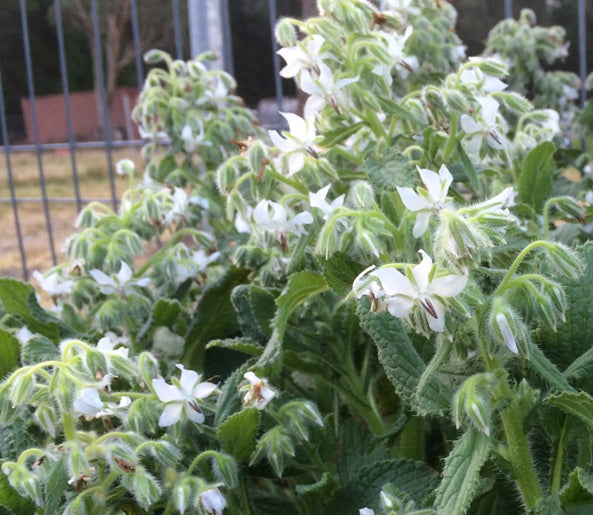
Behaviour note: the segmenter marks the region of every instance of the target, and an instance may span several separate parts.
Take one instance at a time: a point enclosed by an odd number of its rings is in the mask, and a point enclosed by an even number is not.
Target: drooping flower
[[[160,401],[166,403],[166,405],[158,421],[159,426],[166,427],[176,423],[180,420],[182,412],[191,420],[196,423],[200,424],[204,422],[205,418],[204,414],[198,404],[196,399],[204,399],[213,393],[217,387],[216,384],[208,382],[199,382],[200,377],[195,371],[184,369],[183,365],[178,364],[177,367],[182,371],[178,381],[173,380],[176,384],[171,385],[167,383],[161,378],[153,379],[152,386]]]
[[[310,119],[306,120],[295,114],[281,112],[280,114],[286,119],[289,125],[289,131],[283,132],[284,138],[275,130],[269,131],[269,135],[274,145],[287,157],[289,170],[288,177],[290,177],[302,169],[305,163],[305,158],[308,154],[316,158],[318,149],[315,143],[316,135],[314,121]]]
[[[506,84],[498,78],[486,75],[477,67],[475,66],[464,69],[461,73],[460,78],[460,82],[465,85],[473,86],[479,93],[485,93],[500,92],[507,88],[507,84]],[[474,62],[477,58],[470,58]]]
[[[226,506],[226,499],[222,494],[219,489],[214,487],[204,490],[199,496],[199,501],[200,505],[205,512],[209,515],[222,515],[223,511]]]
[[[309,202],[312,208],[319,208],[323,214],[323,218],[327,221],[331,217],[333,212],[343,206],[345,197],[344,193],[329,203],[325,200],[331,186],[331,184],[329,184],[314,193],[310,192],[309,195]]]
[[[393,81],[392,72],[394,65],[399,65],[408,72],[418,67],[418,61],[416,57],[408,57],[404,56],[404,46],[412,33],[413,27],[409,25],[402,36],[384,31],[380,31],[378,34],[383,40],[386,45],[386,49],[390,58],[390,62],[377,65],[372,71],[376,75],[382,76],[388,85],[391,85]]]
[[[103,272],[97,269],[89,271],[89,273],[98,284],[100,292],[107,295],[115,293],[118,293],[124,297],[129,294],[133,293],[135,287],[144,287],[150,284],[150,278],[132,279],[133,274],[129,265],[124,261],[122,261],[120,269],[116,276],[109,276]]]
[[[100,399],[98,389],[93,387],[89,387],[87,388],[83,388],[79,396],[75,400],[73,404],[74,409],[78,414],[84,415],[88,418],[94,418],[103,408],[103,403]]]
[[[220,252],[216,252],[208,254],[202,249],[193,252],[189,258],[189,259],[177,262],[175,266],[175,280],[176,284],[180,284],[189,278],[201,273],[205,271],[208,265],[220,257]]]
[[[420,263],[411,269],[410,278],[392,267],[385,267],[374,270],[368,274],[368,280],[364,281],[358,277],[354,284],[354,292],[357,297],[368,295],[373,299],[378,299],[389,313],[398,318],[407,318],[415,308],[421,307],[431,330],[440,332],[445,330],[445,307],[441,299],[457,295],[465,288],[468,278],[467,273],[460,275],[449,274],[436,276],[433,266],[433,261],[424,251],[419,250],[423,257]],[[376,279],[379,283],[380,289],[371,282]]]
[[[315,34],[303,41],[292,47],[281,48],[277,53],[286,61],[286,66],[280,70],[280,75],[285,78],[293,78],[303,69],[314,69],[318,68],[324,59],[333,57],[331,53],[321,51],[325,39],[320,34]]]
[[[300,86],[302,90],[311,96],[307,100],[304,108],[305,118],[309,119],[314,117],[316,113],[320,112],[326,104],[330,104],[336,112],[340,113],[340,105],[344,106],[349,104],[349,97],[341,90],[346,86],[359,80],[359,77],[346,78],[338,79],[327,65],[320,63],[318,76],[314,76],[308,71],[304,71],[301,75]]]
[[[246,405],[253,405],[259,410],[263,410],[270,401],[275,397],[276,393],[269,387],[267,379],[258,377],[255,373],[250,371],[244,374],[244,378],[248,381],[248,384],[242,387],[241,390],[246,392],[243,398],[243,403]]]
[[[426,189],[419,188],[417,194],[413,189],[406,187],[396,187],[404,204],[410,211],[417,213],[416,219],[413,230],[414,237],[418,238],[424,234],[428,228],[431,213],[440,211],[444,206],[447,196],[448,190],[453,180],[453,177],[445,165],[441,165],[438,174],[430,170],[418,168],[418,172]]]
[[[479,153],[482,143],[485,139],[489,147],[498,150],[504,149],[507,145],[506,140],[501,132],[500,127],[503,121],[498,114],[499,104],[493,97],[477,97],[476,99],[480,106],[480,110],[477,114],[477,120],[466,114],[462,115],[460,119],[462,128],[468,137],[467,146],[470,153],[475,154]]]
[[[70,294],[74,285],[74,280],[62,278],[59,273],[52,271],[44,275],[39,272],[36,269],[33,273],[33,277],[38,281],[41,288],[47,293],[52,296],[57,296],[63,294]]]
[[[204,131],[203,124],[199,118],[195,117],[193,118],[197,120],[198,130],[196,134],[190,124],[185,124],[182,130],[181,135],[181,139],[183,140],[185,151],[188,153],[193,153],[198,147],[200,145],[209,144],[204,141]]]
[[[304,226],[313,222],[313,216],[307,211],[302,212],[289,219],[286,209],[280,204],[264,199],[259,202],[253,211],[253,218],[257,226],[277,235],[282,235],[288,233],[293,233],[299,235],[305,233]]]
[[[510,326],[508,321],[506,317],[503,313],[498,313],[495,318],[498,327],[503,338],[505,344],[509,350],[515,354],[519,353],[515,337]]]

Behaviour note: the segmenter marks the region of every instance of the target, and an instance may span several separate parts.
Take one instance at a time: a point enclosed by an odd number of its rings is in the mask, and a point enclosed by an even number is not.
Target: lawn
[[[29,273],[36,269],[42,271],[52,266],[52,259],[44,211],[42,202],[19,201],[18,213]],[[6,160],[2,158],[0,162],[0,197],[3,201],[0,205],[0,222],[4,236],[0,240],[0,276],[23,277],[15,222],[11,204],[5,200],[10,198]],[[78,149],[76,153],[76,163],[78,172],[80,193],[83,200],[102,198],[109,202],[111,197],[107,158],[104,149]],[[75,198],[70,155],[68,151],[48,151],[43,153],[42,160],[48,198],[53,199]],[[41,199],[41,192],[37,158],[34,152],[16,152],[10,154],[16,199]],[[50,215],[58,261],[62,259],[63,254],[61,249],[66,237],[73,232],[78,211],[75,202],[49,202]],[[114,164],[120,159],[130,158],[140,163],[139,149],[132,148],[114,150],[112,155]],[[116,175],[116,188],[118,199],[127,186],[127,179]]]

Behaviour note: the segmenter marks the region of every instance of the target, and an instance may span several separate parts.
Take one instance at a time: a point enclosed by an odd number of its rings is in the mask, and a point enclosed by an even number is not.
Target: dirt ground
[[[22,202],[18,203],[18,213],[29,278],[33,270],[45,271],[53,265],[43,205],[41,202]],[[23,278],[23,273],[14,214],[11,203],[4,200],[10,198],[6,158],[0,154],[0,200],[0,225],[2,233],[0,239],[0,276]],[[83,199],[96,198],[110,199],[110,186],[106,156],[103,150],[77,150],[76,159],[80,188],[80,194]],[[42,159],[48,198],[74,198],[74,192],[70,154],[66,151],[44,152]],[[14,152],[10,156],[16,199],[41,198],[41,192],[37,158],[33,152]],[[49,202],[49,209],[54,241],[54,246],[58,263],[65,258],[61,249],[67,237],[75,231],[75,223],[78,213],[75,202]],[[114,163],[123,158],[130,158],[140,163],[138,149],[119,149],[113,152]],[[116,188],[118,199],[127,186],[127,179],[116,175]]]

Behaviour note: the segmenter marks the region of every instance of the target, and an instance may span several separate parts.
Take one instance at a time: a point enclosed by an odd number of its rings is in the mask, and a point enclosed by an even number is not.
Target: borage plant
[[[286,65],[281,71],[309,95],[301,116],[285,112],[286,130],[270,132],[267,139],[251,125],[251,115],[226,94],[233,80],[199,64],[167,60],[168,70],[153,71],[135,113],[151,140],[144,152],[148,162],[145,182],[136,184],[132,163],[119,164],[131,181],[118,214],[96,204],[82,212],[82,230],[69,240],[69,261],[41,278],[56,300],[53,314],[40,308],[31,287],[7,278],[1,282],[6,379],[0,386],[3,503],[7,510],[82,513],[96,508],[133,513],[398,513],[572,513],[593,508],[591,447],[593,419],[589,292],[593,286],[587,156],[566,148],[558,113],[526,89],[514,91],[507,81],[510,61],[513,85],[521,89],[522,49],[504,44],[517,27],[506,21],[492,33],[491,44],[499,54],[466,59],[463,46],[453,31],[456,14],[450,3],[427,0],[382,2],[379,8],[363,0],[319,0],[319,16],[305,21],[281,19],[276,31]],[[140,261],[144,245],[159,236],[162,248]],[[518,23],[536,39],[541,35],[525,12]],[[536,61],[565,46],[559,37]],[[546,75],[540,63],[529,61],[533,72]]]

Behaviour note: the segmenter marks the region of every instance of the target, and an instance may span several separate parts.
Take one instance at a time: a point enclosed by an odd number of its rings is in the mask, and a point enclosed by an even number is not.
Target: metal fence
[[[56,244],[50,204],[71,204],[78,212],[87,203],[93,200],[109,202],[116,208],[118,202],[113,152],[119,148],[138,148],[144,143],[140,140],[131,138],[115,142],[109,130],[105,131],[103,141],[77,141],[74,134],[71,95],[68,82],[68,71],[62,14],[62,0],[54,0],[55,19],[60,73],[68,137],[65,143],[45,143],[40,140],[34,81],[34,65],[32,61],[26,4],[25,0],[19,0],[21,28],[33,138],[32,144],[14,145],[10,143],[3,89],[2,63],[0,63],[0,152],[4,154],[9,195],[0,199],[0,204],[11,205],[14,221],[15,237],[14,246],[18,246],[22,276],[26,280],[30,272],[29,261],[22,221],[21,209],[24,204],[38,204],[42,206],[46,237],[53,265],[57,264]],[[173,21],[176,58],[184,59],[190,56],[184,55],[184,43],[191,39],[190,49],[192,54],[208,43],[199,27],[206,19],[209,0],[187,0],[188,25],[182,24],[180,0],[171,0],[169,13]],[[110,189],[110,198],[92,198],[81,196],[76,150],[93,148],[104,150]],[[56,198],[48,195],[43,159],[44,151],[60,151],[69,153],[73,196]],[[34,152],[36,157],[40,195],[36,197],[20,197],[16,194],[13,158],[21,152]],[[578,0],[578,37],[579,71],[582,79],[581,102],[585,104],[586,48],[586,0]],[[137,0],[130,0],[132,38],[135,52],[134,67],[136,86],[140,89],[144,80]],[[228,0],[218,0],[225,44],[225,68],[232,73],[233,69],[231,46]],[[101,127],[111,127],[103,65],[97,66],[101,112]],[[103,52],[99,27],[99,0],[91,0],[91,17],[94,30],[94,50],[101,64]],[[282,110],[283,94],[279,73],[280,66],[275,40],[272,44],[273,53],[275,94],[278,109]],[[268,0],[269,21],[273,31],[277,16],[276,0]],[[513,0],[504,0],[504,17],[511,17],[513,9]],[[14,268],[9,273],[17,274]],[[162,15],[166,15],[165,5]]]

